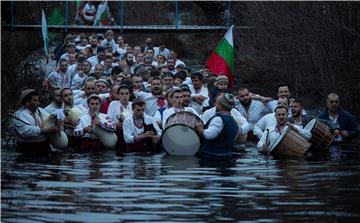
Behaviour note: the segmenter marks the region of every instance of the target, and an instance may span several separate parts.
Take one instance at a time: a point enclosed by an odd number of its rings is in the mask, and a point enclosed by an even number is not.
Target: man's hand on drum
[[[143,134],[144,138],[152,138],[154,136],[154,132],[152,131],[147,131]]]
[[[344,130],[340,132],[340,134],[343,138],[347,138],[349,135],[348,131]]]
[[[296,132],[299,132],[299,129],[293,124],[288,122],[287,124],[289,128],[290,129]]]
[[[195,126],[198,132],[199,132],[202,136],[204,131],[204,127],[203,123],[199,122],[201,123],[196,123]]]
[[[152,138],[152,142],[155,143],[159,142],[160,138],[160,136],[156,135],[155,134]]]
[[[269,145],[266,143],[264,143],[262,147],[264,153],[267,154],[269,153]]]

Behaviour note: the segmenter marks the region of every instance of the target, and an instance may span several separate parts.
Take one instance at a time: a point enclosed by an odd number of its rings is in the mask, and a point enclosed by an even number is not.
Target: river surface
[[[360,222],[360,153],[358,144],[346,147],[333,147],[330,154],[313,155],[298,159],[277,159],[259,154],[253,146],[248,146],[241,151],[238,158],[232,161],[217,162],[205,162],[195,157],[175,157],[164,154],[141,155],[131,154],[124,156],[112,151],[93,153],[79,153],[75,152],[55,153],[49,156],[37,157],[18,153],[5,148],[2,152],[1,213],[1,222],[155,222]]]

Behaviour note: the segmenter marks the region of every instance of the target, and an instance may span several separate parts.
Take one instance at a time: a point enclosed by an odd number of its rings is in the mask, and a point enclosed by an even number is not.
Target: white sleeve
[[[13,119],[13,123],[18,134],[22,137],[27,138],[39,136],[41,133],[41,131],[39,127],[32,125],[28,125],[19,121],[15,119]],[[25,121],[23,118],[19,117],[16,115],[20,119]]]
[[[295,124],[295,126],[298,130],[299,134],[304,137],[307,141],[311,139],[310,138],[312,137],[311,131],[310,133],[310,130],[302,128],[303,127],[297,126]]]
[[[86,127],[88,127],[84,125],[84,121],[83,118],[81,118],[78,124],[74,130],[73,132],[74,136],[83,136],[84,134],[83,128],[84,129]]]
[[[265,130],[261,135],[260,139],[257,144],[257,147],[259,151],[262,151],[262,148],[264,144],[266,139],[266,135]]]
[[[116,119],[116,115],[114,107],[116,106],[114,102],[111,102],[108,108],[107,115],[111,120],[115,122],[119,120]]]
[[[124,139],[125,143],[130,144],[130,143],[134,143],[134,139],[135,135],[133,134],[132,127],[132,117],[131,117],[124,119],[123,127],[123,131]]]
[[[258,136],[256,137],[260,139],[262,135],[263,131],[264,129],[265,131],[266,123],[266,119],[264,117],[266,116],[264,116],[254,125],[253,130],[254,135]]]
[[[222,120],[221,117],[217,116],[218,117],[215,117],[211,120],[209,125],[207,129],[204,130],[204,135],[205,139],[209,140],[214,139],[220,134],[222,130],[224,125]]]

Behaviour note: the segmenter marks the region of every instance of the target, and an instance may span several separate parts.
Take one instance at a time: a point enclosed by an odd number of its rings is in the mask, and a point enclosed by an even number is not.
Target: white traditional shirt
[[[270,146],[268,147],[272,147],[276,141],[281,135],[286,133],[286,132],[289,127],[287,126],[286,126],[281,130],[278,125],[273,126],[268,128],[267,127],[268,131],[266,130],[265,129],[257,145],[258,150],[262,150],[263,145],[266,143]],[[294,127],[297,128],[299,132],[298,133],[307,140],[310,140],[311,136],[311,132],[309,130],[301,128],[302,127],[296,126]]]
[[[139,128],[135,126],[133,116],[131,117],[126,118],[123,124],[123,132],[125,144],[126,143],[128,144],[136,142],[134,140],[135,136],[137,136],[144,133],[144,127],[140,128]],[[156,131],[156,135],[160,137],[162,132],[155,120],[151,117],[145,114],[144,115],[144,122],[147,126],[148,125],[152,124],[154,127]]]
[[[174,107],[170,107],[172,108],[168,108],[164,110],[163,115],[163,119],[162,123],[163,125],[163,129],[165,129],[165,124],[168,118],[173,114],[177,112],[184,111],[190,112],[190,113],[194,114],[199,117],[198,113],[193,109],[191,107],[187,107],[178,109]]]
[[[128,104],[129,105],[125,106],[118,100],[114,101],[111,101],[108,108],[107,115],[110,119],[116,123],[117,121],[118,123],[117,115],[118,115],[123,112],[127,109],[128,110],[132,113],[132,102],[128,102]]]
[[[47,79],[51,84],[54,87],[64,88],[67,87],[69,88],[70,87],[71,75],[68,69],[67,70],[65,73],[54,71],[50,73]]]
[[[154,50],[154,57],[156,58],[158,54],[161,54],[167,58],[169,57],[170,51],[169,49],[165,48],[164,49],[162,52],[159,47],[155,47],[153,48]]]
[[[77,73],[76,73],[71,82],[71,87],[69,87],[73,90],[76,90],[81,89],[84,84],[84,82],[87,78],[87,75],[83,74],[82,76]]]
[[[102,39],[101,46],[104,47],[107,45],[110,45],[112,48],[112,52],[116,52],[115,51],[117,48],[116,44],[114,40],[115,39],[111,39],[109,42],[107,39],[104,39],[103,41]]]
[[[44,109],[47,113],[51,114],[55,114],[55,115],[57,114],[57,110],[63,107],[61,106],[63,105],[59,106],[55,105],[55,103],[53,102],[51,103],[46,107]]]
[[[239,113],[239,111],[233,108],[230,113],[233,117],[238,125],[239,129],[239,133],[244,134],[245,134],[250,130],[250,126],[246,119]],[[216,107],[214,107],[212,108],[207,110],[203,113],[202,118],[203,122],[206,124],[216,113]]]
[[[88,58],[87,61],[89,61],[91,64],[92,68],[96,66],[98,64],[102,62],[100,61],[99,60],[97,55],[95,55],[93,56]]]
[[[82,116],[79,123],[74,130],[74,132],[73,132],[75,136],[79,136],[83,138],[96,138],[95,135],[91,134],[87,132],[85,134],[84,129],[85,128],[91,125],[92,118],[90,114],[88,112],[87,114]],[[100,122],[100,126],[99,127],[106,130],[110,132],[114,132],[116,128],[115,123],[105,114],[99,113],[98,116]]]
[[[205,97],[206,99],[201,103],[199,103],[195,101],[192,99],[191,103],[191,107],[199,114],[200,114],[204,113],[202,111],[203,107],[205,107],[209,106],[209,94],[208,89],[206,86],[202,85],[203,86],[199,89],[198,90],[193,87],[193,85],[189,85],[189,88],[191,92],[191,97],[195,96],[199,96],[200,95]]]
[[[263,116],[267,114],[269,110],[266,108],[262,102],[256,100],[252,100],[248,108],[246,108],[240,103],[239,99],[235,99],[235,107],[240,113],[246,119],[250,125],[250,129],[252,130],[255,123],[259,121]]]
[[[150,115],[148,116],[154,117],[155,114],[157,110],[167,105],[165,104],[167,103],[165,99],[162,99],[158,96],[154,95],[151,93],[149,93],[141,91],[137,91],[133,93],[136,95],[134,96],[140,97],[145,103],[145,114]]]
[[[268,114],[264,116],[255,124],[253,128],[253,132],[256,137],[260,139],[264,130],[276,126],[277,123],[274,111],[273,113]]]
[[[75,112],[73,113],[82,114],[86,114],[88,113],[88,109],[85,107],[81,105],[73,105],[72,110]],[[56,111],[57,117],[60,120],[64,121],[65,119],[65,109],[63,108],[61,108]],[[64,131],[66,135],[70,136],[74,136],[73,133],[73,131],[74,129],[64,126]]]
[[[25,142],[25,141],[30,142],[37,142],[46,140],[45,135],[41,134],[41,130],[43,122],[43,120],[49,116],[49,115],[44,109],[40,108],[39,108],[33,113],[25,107],[21,107],[19,110],[14,113],[14,116],[23,121],[29,124],[27,124],[15,119],[13,119],[13,123],[18,134],[19,138],[20,141]]]

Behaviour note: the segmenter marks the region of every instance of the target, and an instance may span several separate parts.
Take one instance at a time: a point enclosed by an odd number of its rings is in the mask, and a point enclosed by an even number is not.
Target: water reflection
[[[194,157],[175,157],[164,154],[150,154],[141,156],[135,154],[121,155],[113,151],[94,153],[80,153],[72,152],[56,153],[49,156],[39,157],[8,151],[2,152],[2,222],[142,222],[146,221],[161,222],[172,222],[176,221],[187,222],[303,222],[314,221],[318,222],[353,221],[359,217],[358,199],[360,194],[360,167],[359,163],[360,153],[357,146],[335,147],[327,154],[309,154],[303,159],[279,159],[260,155],[254,147],[243,148],[235,159],[224,161],[213,160],[208,162]]]

